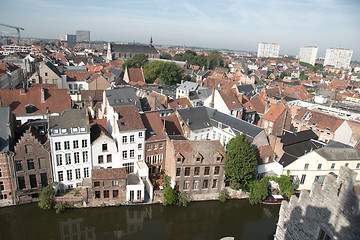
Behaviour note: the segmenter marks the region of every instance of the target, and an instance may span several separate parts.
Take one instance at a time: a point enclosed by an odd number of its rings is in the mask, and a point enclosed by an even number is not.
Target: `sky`
[[[318,57],[324,57],[327,48],[341,47],[354,50],[352,60],[360,60],[360,0],[210,0],[199,0],[195,1],[181,0],[72,0],[10,0],[0,0],[0,23],[22,27],[26,30],[21,32],[23,37],[30,37],[54,39],[59,39],[60,34],[76,34],[76,30],[90,30],[91,40],[102,40],[107,41],[148,43],[152,35],[154,44],[195,46],[209,48],[240,50],[257,52],[258,44],[262,42],[278,43],[280,47],[280,54],[297,55],[301,46],[315,46],[319,48]],[[16,30],[0,26],[0,34],[16,36]]]

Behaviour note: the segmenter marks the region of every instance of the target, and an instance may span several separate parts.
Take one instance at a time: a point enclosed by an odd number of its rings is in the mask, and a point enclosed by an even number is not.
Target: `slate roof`
[[[188,90],[189,91],[194,91],[199,89],[201,88],[203,87],[201,87],[196,83],[188,81],[185,82],[178,87],[178,89],[186,91]]]
[[[177,109],[177,111],[181,117],[183,122],[188,126],[190,130],[194,131],[195,130],[201,129],[208,128],[211,126],[210,119],[208,115],[205,107],[195,107],[197,108],[181,109]]]
[[[114,52],[133,53],[154,54],[159,54],[157,50],[153,47],[152,47],[145,45],[139,45],[121,44],[111,44],[111,51]]]
[[[287,131],[285,131],[285,134],[280,137],[284,147],[285,146],[286,146],[301,142],[310,140],[311,139],[318,140],[318,136],[311,130],[303,130],[305,131],[296,132],[292,133]]]
[[[9,150],[9,144],[10,142],[8,130],[8,126],[7,126],[10,122],[10,107],[0,107],[0,152],[5,152]]]
[[[141,114],[141,118],[146,129],[146,141],[166,140],[164,139],[166,139],[165,135],[163,131],[164,126],[158,112],[146,112],[148,113]]]
[[[141,118],[138,110],[136,106],[132,105],[133,106],[114,106],[114,111],[118,113],[119,115],[119,119],[117,122],[117,126],[118,124],[119,131],[127,131],[145,129],[144,125]]]
[[[122,87],[120,88],[110,89],[105,91],[106,96],[109,102],[109,105],[114,107],[115,106],[123,106],[136,105],[136,107],[140,110],[138,111],[142,111],[141,104],[139,99],[136,95],[134,88],[130,87]]]
[[[112,139],[111,135],[108,132],[102,125],[96,123],[92,125],[91,124],[90,132],[91,136],[90,134],[91,143],[92,143],[96,140],[102,135],[106,135],[108,137]]]
[[[197,99],[201,100],[205,100],[206,99],[210,96],[211,96],[212,92],[212,89],[210,88],[202,88],[204,89],[199,89],[196,94],[197,94]]]
[[[247,95],[249,93],[250,93],[255,90],[251,84],[248,84],[244,85],[238,85],[237,88],[238,92],[243,93]]]
[[[61,77],[62,73],[57,69],[59,68],[57,68],[49,61],[48,60],[45,64],[48,68],[52,70],[58,77]]]
[[[1,102],[2,106],[9,106],[14,114],[19,115],[26,115],[26,111],[25,106],[31,104],[35,107],[33,108],[34,112],[31,114],[45,114],[48,110],[52,113],[58,113],[71,108],[71,100],[70,96],[67,92],[67,89],[62,89],[44,88],[45,102],[41,102],[42,88],[35,87],[33,88],[28,88],[25,93],[25,89],[4,90],[0,90]]]
[[[99,169],[93,168],[92,171],[92,179],[93,181],[98,180],[103,180],[122,179],[126,179],[126,168],[124,167],[120,168],[107,168]]]
[[[360,152],[358,149],[352,148],[337,148],[329,147],[325,147],[320,149],[315,150],[319,155],[323,157],[327,160],[329,161],[333,161],[360,160]]]
[[[64,111],[59,114],[59,116],[49,116],[49,130],[50,135],[54,135],[56,134],[52,132],[52,130],[61,129],[67,129],[67,134],[71,134],[72,133],[71,129],[76,127],[80,128],[84,127],[86,128],[86,132],[81,132],[79,129],[78,133],[89,133],[90,131],[89,123],[88,119],[86,115],[86,110],[84,109],[70,109]]]
[[[222,123],[222,129],[229,127],[233,130],[236,134],[245,133],[251,143],[256,135],[257,136],[264,129],[249,123],[243,120],[239,119],[218,111],[214,109],[208,108],[206,108],[207,113],[209,117],[211,120],[211,125],[218,128],[219,126],[218,122]]]

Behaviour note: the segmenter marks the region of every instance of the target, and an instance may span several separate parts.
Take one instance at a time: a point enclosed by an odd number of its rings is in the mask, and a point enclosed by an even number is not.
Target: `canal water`
[[[36,203],[3,208],[0,209],[0,240],[23,239],[62,239],[66,240],[99,239],[109,240],[118,239],[128,240],[133,239],[159,239],[218,239],[228,236],[232,236],[236,239],[273,239],[278,218],[279,205],[250,205],[247,199],[241,200],[230,200],[224,203],[218,201],[192,202],[188,207],[164,206],[160,204],[136,206],[124,206],[99,208],[67,209],[63,214],[56,214],[54,210],[40,210]]]

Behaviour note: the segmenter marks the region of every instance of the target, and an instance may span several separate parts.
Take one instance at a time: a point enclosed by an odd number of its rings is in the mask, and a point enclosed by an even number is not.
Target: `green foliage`
[[[226,152],[225,172],[226,176],[230,177],[233,183],[239,183],[243,188],[248,189],[250,183],[255,177],[257,162],[256,154],[245,134],[238,135],[230,140],[226,147],[227,151]]]
[[[171,60],[172,58],[170,54],[168,53],[164,53],[160,55],[160,59],[164,59]]]
[[[265,177],[260,180],[256,180],[251,183],[250,190],[249,200],[250,204],[258,204],[265,200],[269,193],[268,187],[269,185],[269,179]]]
[[[228,193],[226,189],[225,188],[221,190],[219,194],[219,201],[223,203],[227,200]]]
[[[176,190],[169,186],[165,189],[164,194],[164,200],[163,205],[174,205],[178,204],[179,199],[178,198],[178,194]]]
[[[102,208],[106,207],[106,204],[104,203],[102,204],[98,207]]]
[[[280,74],[280,78],[283,79],[284,79],[285,76],[291,76],[291,73],[284,71]]]
[[[38,206],[43,209],[51,209],[53,205],[54,199],[54,190],[52,186],[49,186],[45,188],[40,192],[39,200],[40,199]]]
[[[297,186],[292,184],[289,174],[287,175],[282,175],[279,177],[271,177],[271,181],[272,180],[278,183],[280,189],[280,193],[288,198],[290,198],[292,194],[293,196],[295,192],[295,190],[297,187]]]
[[[187,207],[191,201],[190,197],[189,196],[186,192],[180,192],[178,195],[178,206],[180,206]]]
[[[300,81],[296,80],[298,81],[294,81],[295,84],[300,84]]]
[[[56,211],[56,215],[57,214],[61,213],[65,211],[65,205],[63,203],[59,202],[60,203],[57,203],[54,207]]]
[[[221,55],[218,51],[214,50],[212,50],[209,55],[208,58],[208,69],[215,69],[215,67],[223,67],[223,60]]]
[[[164,174],[163,177],[163,181],[165,185],[166,188],[170,186],[170,177],[168,175]]]
[[[146,64],[145,65],[143,70],[144,72],[144,76],[147,82],[150,83],[154,82],[157,78],[160,78],[167,85],[173,85],[180,82],[183,77],[184,69],[172,62],[154,61],[152,61]]]
[[[313,71],[319,71],[317,70],[322,71],[323,69],[323,65],[321,64],[315,64],[315,66],[312,65],[308,63],[302,62],[300,60],[300,65],[309,69]]]
[[[210,52],[211,53],[207,56],[206,56],[202,54],[197,56],[196,52],[189,50],[188,50],[184,53],[180,53],[175,55],[173,59],[173,60],[182,61],[187,61],[188,64],[197,65],[201,67],[205,66],[208,69],[215,69],[215,67],[222,67],[224,66],[223,61],[223,59],[221,55],[218,51],[214,50]]]
[[[235,190],[239,190],[241,187],[241,185],[237,182],[232,182],[230,187]]]
[[[129,68],[139,68],[144,66],[148,61],[148,60],[145,54],[136,54],[132,57],[134,58],[128,59],[126,60],[123,65],[123,66],[124,71],[126,67]]]
[[[308,76],[306,75],[302,75],[301,77],[300,75],[300,80],[308,80]]]

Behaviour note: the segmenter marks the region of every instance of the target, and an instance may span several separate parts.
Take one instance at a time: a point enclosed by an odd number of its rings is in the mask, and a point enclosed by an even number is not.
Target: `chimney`
[[[43,88],[41,88],[41,103],[45,103],[45,99],[46,101],[45,96],[45,89]]]
[[[211,100],[210,104],[210,108],[214,108],[214,102],[215,92],[215,88],[213,88],[212,91]]]

